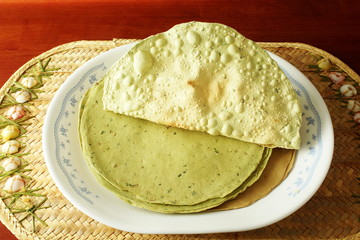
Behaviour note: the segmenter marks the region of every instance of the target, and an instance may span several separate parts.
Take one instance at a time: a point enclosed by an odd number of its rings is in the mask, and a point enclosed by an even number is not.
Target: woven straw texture
[[[360,193],[359,182],[355,177],[360,177],[359,169],[360,163],[360,125],[354,121],[354,113],[348,110],[346,103],[350,100],[360,100],[360,90],[358,86],[360,77],[343,62],[326,52],[308,45],[297,43],[258,43],[264,48],[278,55],[293,64],[311,80],[323,97],[328,107],[333,121],[335,136],[335,148],[333,160],[328,174],[323,184],[314,196],[300,209],[288,217],[279,222],[263,228],[246,232],[190,235],[151,235],[131,233],[110,228],[88,217],[73,206],[61,193],[57,188],[51,178],[45,164],[42,151],[41,132],[45,115],[49,104],[55,92],[71,73],[87,61],[101,53],[115,47],[135,41],[135,40],[114,39],[113,41],[81,41],[62,45],[50,50],[31,60],[15,72],[2,88],[0,93],[2,97],[10,88],[28,70],[36,64],[38,59],[43,60],[51,58],[49,66],[59,68],[51,77],[44,79],[44,85],[38,99],[33,101],[35,107],[31,124],[27,126],[26,143],[26,150],[32,154],[24,157],[32,170],[29,174],[34,180],[35,187],[44,187],[43,192],[48,198],[46,204],[52,207],[37,211],[38,216],[46,222],[46,227],[37,221],[35,232],[28,225],[19,223],[19,219],[6,208],[4,202],[0,201],[0,220],[20,239],[158,239],[302,239],[360,239],[360,203],[354,203],[357,199],[352,196]],[[342,97],[339,93],[339,85],[332,82],[330,78],[324,78],[322,73],[315,68],[320,56],[331,61],[336,70],[347,76],[347,80],[357,88],[358,94],[350,97]]]

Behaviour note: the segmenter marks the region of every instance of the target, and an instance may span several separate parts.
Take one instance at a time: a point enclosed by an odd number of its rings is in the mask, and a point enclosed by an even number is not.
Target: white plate
[[[131,206],[119,199],[96,181],[87,166],[81,152],[77,133],[78,105],[85,91],[101,78],[111,66],[111,65],[131,48],[133,44],[129,44],[113,49],[94,58],[76,70],[62,85],[55,95],[48,109],[43,128],[43,149],[47,166],[53,179],[60,190],[69,201],[81,211],[96,220],[113,228],[132,232],[160,234],[175,233],[183,234],[243,231],[259,228],[276,222],[288,216],[299,208],[309,200],[321,185],[328,171],[332,158],[334,142],[332,123],[326,106],[322,98],[316,89],[306,77],[292,65],[279,57],[270,53],[272,58],[276,60],[291,81],[300,100],[303,108],[303,124],[301,130],[302,145],[297,154],[293,169],[285,180],[266,197],[247,207],[236,210],[190,214],[164,214],[152,212]]]

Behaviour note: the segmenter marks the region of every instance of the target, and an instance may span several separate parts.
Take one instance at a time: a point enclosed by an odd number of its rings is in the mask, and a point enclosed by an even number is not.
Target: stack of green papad
[[[93,173],[100,182],[122,199],[133,205],[159,212],[172,212],[181,213],[196,212],[215,207],[230,199],[235,197],[258,179],[264,169],[273,149],[220,136],[213,136],[206,133],[181,129],[157,124],[144,120],[126,116],[103,110],[102,100],[103,80],[88,91],[82,100],[79,125],[79,130],[82,149],[88,165]]]
[[[79,134],[83,153],[89,167],[98,181],[122,199],[133,205],[153,211],[169,213],[184,213],[197,212],[216,207],[235,198],[253,184],[258,187],[249,194],[250,198],[241,203],[230,204],[231,208],[248,204],[267,194],[285,177],[292,165],[293,154],[287,155],[275,154],[284,164],[269,164],[282,167],[271,169],[272,175],[266,174],[261,186],[255,184],[262,174],[275,148],[298,149],[300,145],[301,108],[290,82],[273,59],[262,49],[253,42],[225,25],[212,23],[191,22],[177,25],[168,31],[150,37],[138,43],[114,64],[101,81],[90,89],[85,95],[82,101],[79,121]]]

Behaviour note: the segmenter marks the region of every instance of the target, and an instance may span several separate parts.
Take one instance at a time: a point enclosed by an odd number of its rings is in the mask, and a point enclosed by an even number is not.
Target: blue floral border
[[[70,169],[74,172],[69,174],[68,169],[73,167],[70,157],[65,157],[66,153],[62,153],[60,149],[66,149],[66,145],[71,145],[71,140],[67,137],[68,129],[66,125],[70,126],[69,123],[65,124],[63,120],[68,118],[70,114],[76,114],[79,109],[75,109],[70,112],[67,108],[69,105],[73,108],[78,107],[78,104],[81,99],[80,97],[79,99],[73,94],[79,89],[80,92],[84,90],[84,83],[88,78],[88,84],[93,85],[97,80],[97,71],[101,70],[102,71],[106,70],[106,66],[102,63],[92,68],[84,74],[78,83],[65,95],[64,99],[61,104],[61,108],[58,116],[56,119],[54,127],[55,145],[55,150],[57,163],[66,177],[68,181],[76,193],[89,203],[93,205],[93,201],[87,196],[91,193],[86,186],[80,186],[85,183],[83,180],[79,180],[80,184],[75,184],[73,180],[77,179],[76,174],[77,170],[76,168]],[[66,138],[68,138],[65,142],[60,140],[61,138],[59,134]],[[71,153],[67,153],[67,155],[71,155]],[[99,198],[97,195],[94,197]]]
[[[321,158],[323,150],[323,144],[321,132],[322,124],[320,116],[318,112],[314,106],[309,95],[304,86],[290,75],[286,70],[282,68],[282,69],[294,86],[295,91],[299,98],[307,101],[301,101],[303,109],[303,124],[302,128],[306,126],[305,135],[306,136],[302,136],[302,147],[307,149],[307,158],[300,160],[303,160],[305,164],[305,169],[301,168],[296,174],[297,174],[296,180],[291,186],[287,187],[288,195],[294,197],[306,187],[309,183],[313,175],[317,165]],[[303,175],[308,174],[305,176]]]

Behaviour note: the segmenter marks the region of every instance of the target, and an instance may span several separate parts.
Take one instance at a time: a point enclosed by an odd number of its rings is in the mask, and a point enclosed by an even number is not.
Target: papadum
[[[160,212],[187,212],[200,211],[217,206],[226,201],[234,198],[259,178],[273,150],[259,145],[220,136],[213,136],[206,133],[170,127],[103,110],[101,101],[103,81],[101,82],[87,92],[81,103],[79,126],[80,140],[84,155],[89,166],[100,182],[113,191],[121,198],[135,205]]]
[[[188,213],[209,210],[213,211],[232,209],[246,206],[265,196],[287,176],[293,164],[296,149],[300,147],[301,106],[289,80],[276,63],[262,48],[233,29],[222,24],[212,23],[191,22],[177,25],[166,32],[155,35],[139,42],[114,64],[101,81],[93,86],[82,99],[79,120],[79,134],[82,150],[88,166],[99,182],[123,200],[133,205],[153,211],[168,213]]]
[[[269,54],[254,42],[246,38],[235,30],[225,25],[214,23],[190,22],[177,25],[165,32],[151,36],[139,42],[126,54],[113,65],[104,78],[105,83],[103,101],[105,109],[114,112],[151,121],[160,124],[196,131],[206,132],[212,135],[220,135],[269,147],[276,147],[292,149],[299,149],[300,145],[301,108],[296,95],[289,80]]]

